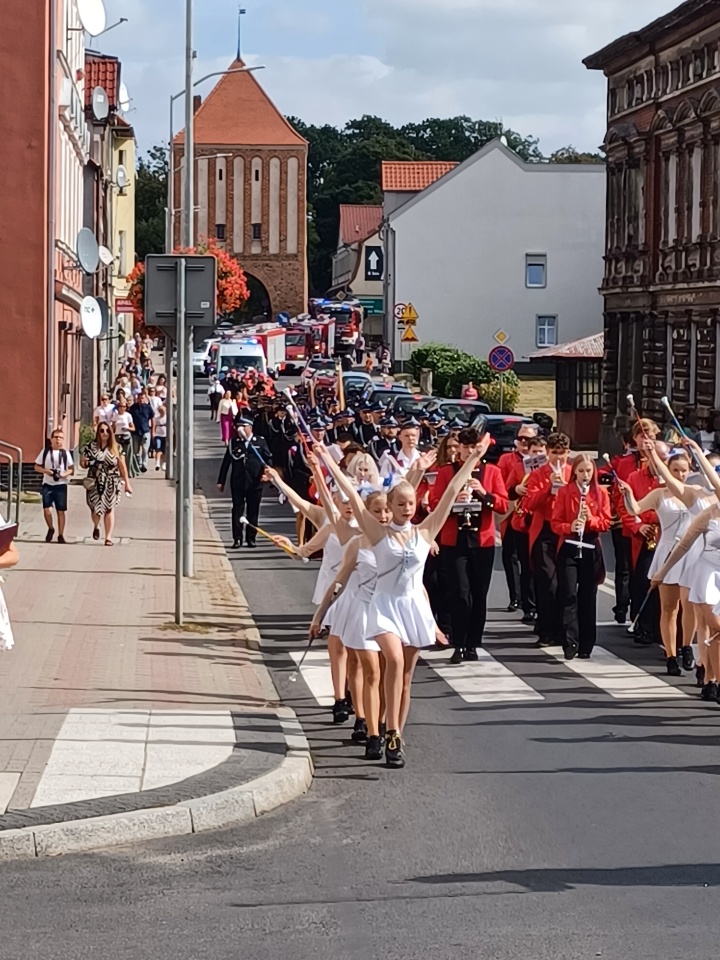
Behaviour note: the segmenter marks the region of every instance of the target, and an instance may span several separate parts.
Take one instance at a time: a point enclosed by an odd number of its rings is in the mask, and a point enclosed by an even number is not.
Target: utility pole
[[[184,404],[183,434],[178,436],[182,443],[179,453],[182,463],[179,471],[183,514],[183,572],[186,577],[192,577],[194,573],[194,559],[193,542],[194,538],[193,511],[194,480],[193,403],[194,383],[192,363],[193,339],[193,327],[185,323],[183,332],[178,326],[178,340],[177,344],[178,360],[184,367],[182,397],[178,394],[178,403]],[[185,181],[183,219],[183,245],[187,250],[194,246],[194,176],[195,168],[193,80],[195,51],[193,34],[194,0],[186,0],[185,108]]]

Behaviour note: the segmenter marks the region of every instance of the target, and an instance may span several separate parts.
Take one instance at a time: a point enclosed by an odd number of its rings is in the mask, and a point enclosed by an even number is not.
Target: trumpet
[[[656,524],[652,524],[652,532],[650,536],[646,539],[646,544],[648,551],[654,551],[657,547],[657,539],[659,531],[659,526]]]
[[[522,498],[518,498],[515,502],[514,511],[517,516],[525,516],[525,511],[522,505]],[[525,473],[522,482],[523,487],[526,484],[530,477],[532,472],[529,471]]]

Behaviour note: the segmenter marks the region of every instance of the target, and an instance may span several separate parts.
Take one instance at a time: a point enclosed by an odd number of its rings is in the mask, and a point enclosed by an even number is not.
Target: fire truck
[[[347,299],[342,301],[322,300],[311,300],[311,312],[317,317],[328,317],[335,320],[335,354],[347,353],[353,350],[356,341],[361,332],[364,313],[363,308],[357,300]]]
[[[308,314],[305,318],[296,318],[286,330],[286,367],[291,368],[302,368],[311,357],[318,356],[329,358],[333,356],[335,344],[335,320],[328,317],[313,320]]]

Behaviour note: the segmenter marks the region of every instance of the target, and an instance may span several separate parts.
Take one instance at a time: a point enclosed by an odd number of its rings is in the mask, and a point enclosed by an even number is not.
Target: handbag
[[[88,469],[87,475],[82,481],[83,487],[87,490],[92,490],[95,486],[96,482],[97,466],[96,464],[92,464]]]

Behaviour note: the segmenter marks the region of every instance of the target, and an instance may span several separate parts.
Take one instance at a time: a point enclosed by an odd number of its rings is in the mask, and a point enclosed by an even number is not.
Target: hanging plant
[[[185,249],[181,248],[174,251],[176,255],[184,254],[193,255],[213,255],[217,261],[217,311],[219,315],[234,313],[249,297],[246,275],[236,259],[220,246],[215,239],[202,239],[195,248]],[[138,262],[127,278],[130,288],[127,298],[132,302],[135,318],[140,323],[144,323],[145,289],[145,262]]]

